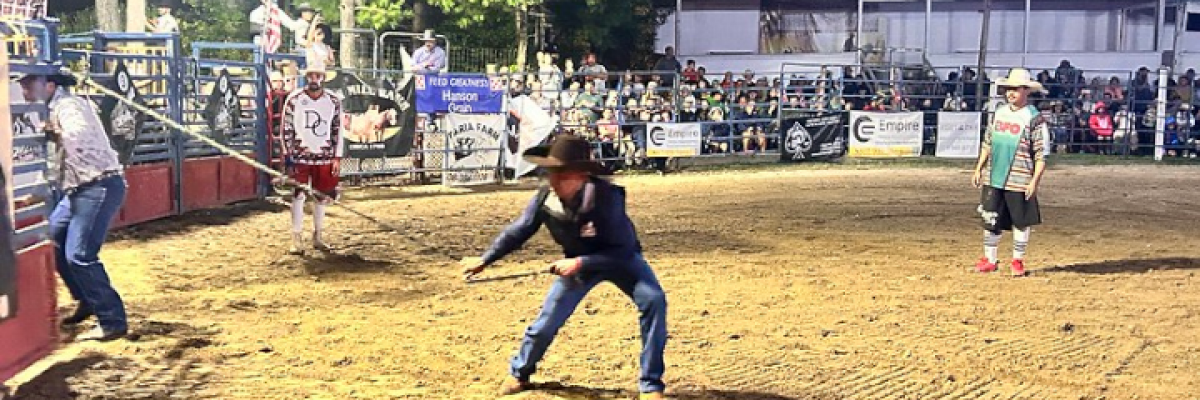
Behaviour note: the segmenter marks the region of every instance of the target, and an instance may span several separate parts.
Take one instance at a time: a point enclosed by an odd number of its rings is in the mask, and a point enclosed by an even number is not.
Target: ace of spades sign
[[[134,152],[146,116],[127,105],[112,97],[105,97],[100,103],[100,116],[109,137],[110,143],[118,154],[119,159],[122,164],[127,165]],[[145,105],[124,63],[118,61],[113,73],[113,80],[106,86],[115,92],[139,105]]]
[[[227,70],[222,70],[218,76],[216,82],[206,100],[206,106],[204,112],[204,116],[210,130],[210,137],[221,144],[227,144],[235,129],[239,127],[240,103],[235,86],[230,77]]]

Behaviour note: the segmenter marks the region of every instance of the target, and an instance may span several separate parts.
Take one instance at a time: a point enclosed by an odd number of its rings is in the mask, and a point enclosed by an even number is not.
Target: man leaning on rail
[[[100,249],[106,239],[110,223],[124,202],[127,187],[117,153],[112,147],[99,116],[91,101],[71,94],[69,88],[79,83],[69,70],[62,70],[47,77],[28,75],[19,78],[25,100],[47,102],[50,115],[44,128],[49,139],[56,144],[57,152],[54,156],[56,181],[61,198],[50,216],[50,230],[56,245],[57,269],[73,298],[80,303],[75,312],[60,322],[65,326],[74,326],[93,316],[97,317],[98,327],[80,336],[80,340],[110,341],[126,336],[128,324],[123,301],[112,285],[99,256]]]

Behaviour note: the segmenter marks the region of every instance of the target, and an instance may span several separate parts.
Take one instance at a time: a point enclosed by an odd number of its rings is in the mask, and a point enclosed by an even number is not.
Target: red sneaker
[[[985,257],[979,260],[976,265],[976,271],[982,273],[994,272],[997,268],[997,264],[991,262]]]
[[[1011,265],[1012,275],[1015,277],[1021,277],[1026,275],[1026,272],[1023,260],[1013,260]]]

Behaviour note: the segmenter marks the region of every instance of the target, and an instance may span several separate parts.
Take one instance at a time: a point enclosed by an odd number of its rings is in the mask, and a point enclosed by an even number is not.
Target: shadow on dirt
[[[126,357],[113,357],[100,353],[90,352],[55,364],[33,379],[21,385],[13,399],[27,400],[92,399],[131,399],[206,398],[201,392],[211,378],[209,373],[199,370],[190,360],[168,359],[152,364],[142,363]]]
[[[288,207],[282,204],[261,200],[255,200],[231,205],[219,208],[192,211],[181,215],[121,228],[110,233],[110,240],[144,240],[173,235],[186,234],[205,227],[229,225],[239,220],[261,214],[272,214],[287,211]]]
[[[530,191],[538,187],[538,183],[533,181],[509,185],[492,185],[463,188],[456,188],[444,190],[434,190],[426,192],[417,192],[396,190],[392,187],[382,186],[377,187],[367,186],[343,193],[344,199],[352,202],[365,201],[375,201],[454,196],[477,195],[495,193]]]
[[[303,268],[306,274],[318,276],[332,274],[363,273],[374,273],[391,271],[397,264],[391,261],[379,260],[369,260],[356,253],[348,252],[340,252],[336,250],[326,252],[308,251],[301,259]]]
[[[1143,259],[1121,260],[1112,260],[1099,262],[1057,266],[1038,271],[1036,273],[1066,273],[1099,274],[1145,273],[1154,270],[1162,271],[1169,270],[1193,270],[1200,269],[1200,258],[1189,258],[1178,257],[1174,258]]]
[[[638,395],[637,391],[606,388],[596,388],[577,385],[564,384],[557,382],[536,383],[531,390],[549,394],[561,399],[601,399],[605,400],[628,399],[636,399]],[[688,389],[673,391],[669,390],[667,398],[681,400],[785,400],[797,400],[802,398],[761,392],[736,390],[696,389]]]

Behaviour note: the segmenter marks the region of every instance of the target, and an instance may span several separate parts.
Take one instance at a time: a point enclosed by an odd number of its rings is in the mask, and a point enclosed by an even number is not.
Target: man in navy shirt
[[[631,298],[639,310],[643,348],[640,360],[641,373],[639,384],[642,399],[663,399],[664,385],[661,378],[665,368],[663,354],[667,338],[665,294],[651,268],[641,254],[642,250],[633,224],[625,211],[625,189],[596,176],[605,174],[601,165],[591,159],[591,146],[586,140],[573,136],[559,136],[552,145],[532,148],[524,153],[525,160],[547,169],[549,185],[540,188],[521,216],[503,231],[481,258],[463,259],[466,277],[472,277],[525,243],[544,225],[564,251],[566,258],[552,263],[552,270],[559,275],[545,298],[541,312],[528,328],[518,351],[511,361],[510,376],[502,387],[502,395],[513,394],[530,388],[530,377],[559,330],[589,291],[602,281],[610,281]]]

